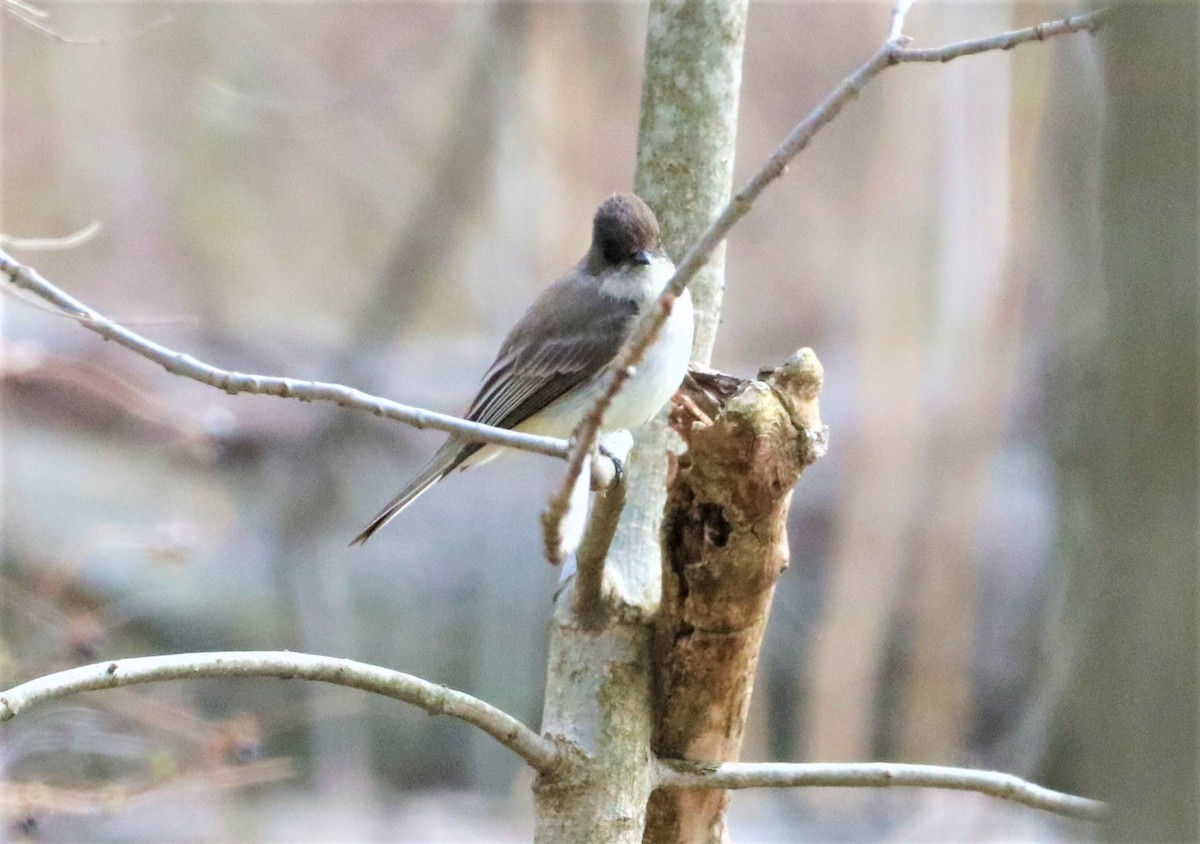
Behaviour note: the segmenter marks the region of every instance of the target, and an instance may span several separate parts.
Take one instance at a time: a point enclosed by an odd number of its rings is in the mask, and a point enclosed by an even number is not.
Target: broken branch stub
[[[663,596],[655,631],[655,752],[659,757],[713,763],[738,759],[758,660],[776,580],[789,563],[786,523],[793,486],[804,468],[824,454],[827,433],[820,421],[818,400],[822,382],[822,369],[813,351],[803,348],[773,372],[760,374],[760,380],[745,381],[694,366],[672,416],[672,424],[689,446],[671,475],[663,530]],[[722,841],[727,792],[658,789],[650,800],[645,842]]]

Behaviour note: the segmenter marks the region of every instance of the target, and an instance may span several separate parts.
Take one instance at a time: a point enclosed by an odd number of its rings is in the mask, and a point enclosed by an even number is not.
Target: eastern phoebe
[[[547,288],[508,334],[465,418],[497,427],[546,436],[568,438],[603,389],[603,377],[638,322],[638,316],[657,299],[675,271],[661,244],[658,222],[650,208],[635,194],[614,194],[601,204],[594,217],[591,247],[581,261],[563,277]],[[601,433],[636,428],[653,417],[675,392],[687,371],[693,336],[693,307],[686,289],[674,304],[668,323],[607,411]],[[363,543],[427,489],[455,469],[481,464],[499,455],[503,447],[480,443],[465,443],[452,435],[413,479],[350,543]]]

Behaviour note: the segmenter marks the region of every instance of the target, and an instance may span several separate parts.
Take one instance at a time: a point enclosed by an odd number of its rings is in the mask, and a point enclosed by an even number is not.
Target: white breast
[[[632,376],[617,395],[605,416],[602,432],[635,429],[652,418],[668,401],[682,382],[690,359],[694,325],[693,308],[689,292],[685,291],[673,304],[671,315]],[[607,369],[601,376],[591,380],[562,398],[546,411],[518,426],[518,430],[549,436],[568,437],[583,416],[594,404],[599,386],[607,377]],[[674,274],[674,265],[667,259],[656,259],[651,266],[650,285],[656,297]]]
[[[604,431],[636,428],[654,416],[670,399],[684,378],[691,355],[694,326],[693,308],[689,292],[685,291],[675,302],[668,320],[633,375],[615,399],[605,419]]]

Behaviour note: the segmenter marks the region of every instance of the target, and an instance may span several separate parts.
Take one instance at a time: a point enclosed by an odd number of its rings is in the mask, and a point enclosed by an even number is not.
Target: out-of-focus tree
[[[1198,165],[1197,152],[1198,14],[1195,5],[1128,3],[1113,15],[1103,54],[1108,103],[1098,221],[1103,260],[1099,275],[1073,278],[1061,307],[1064,344],[1058,349],[1061,383],[1051,393],[1059,484],[1059,554],[1068,585],[1060,634],[1073,649],[1071,684],[1057,712],[1045,766],[1051,782],[1113,800],[1112,836],[1127,841],[1194,841],[1198,831],[1197,530],[1197,275]],[[1085,232],[1094,212],[1080,182],[1059,184],[1077,198],[1062,204],[1070,231]]]

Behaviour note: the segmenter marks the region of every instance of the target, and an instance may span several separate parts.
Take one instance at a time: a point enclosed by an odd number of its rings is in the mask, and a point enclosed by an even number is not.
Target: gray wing
[[[548,288],[509,334],[468,412],[467,419],[511,429],[603,370],[619,351],[633,325],[638,309],[634,301],[609,297],[600,293],[598,281],[582,281],[576,271]],[[362,543],[396,516],[418,496],[484,446],[479,443],[461,444],[452,437],[442,446],[423,470],[361,531],[351,544]]]
[[[495,361],[484,377],[481,387],[467,414],[467,419],[505,428],[514,428],[604,369],[618,353],[634,323],[638,310],[635,301],[613,298],[600,292],[598,282],[580,280],[575,272],[548,288],[508,335]]]

